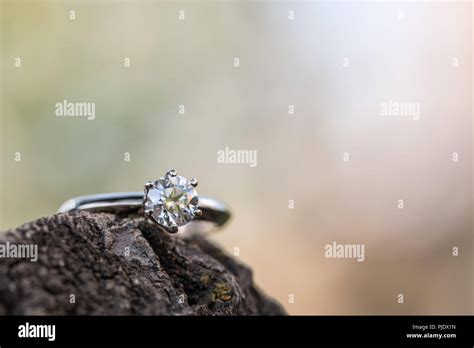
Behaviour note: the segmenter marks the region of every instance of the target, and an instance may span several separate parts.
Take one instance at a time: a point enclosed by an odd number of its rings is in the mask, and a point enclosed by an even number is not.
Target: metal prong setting
[[[178,231],[178,226],[174,224],[169,227],[161,226],[160,227],[165,229],[168,233],[177,233]]]
[[[194,187],[197,187],[198,185],[198,180],[195,178],[193,178],[189,180],[189,184]]]
[[[195,218],[199,218],[202,217],[202,210],[200,209],[198,209],[194,211],[194,216]]]
[[[153,181],[146,181],[144,186],[145,188],[145,193],[147,193],[154,185]]]
[[[172,177],[176,177],[177,175],[177,171],[173,169],[170,170],[166,173]]]

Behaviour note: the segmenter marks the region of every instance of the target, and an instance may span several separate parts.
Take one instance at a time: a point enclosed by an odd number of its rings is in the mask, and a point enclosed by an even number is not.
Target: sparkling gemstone
[[[189,180],[181,176],[173,176],[168,173],[165,176],[155,181],[152,188],[147,191],[145,202],[145,209],[153,209],[152,217],[157,223],[165,227],[180,226],[184,225],[191,221],[194,217],[195,212],[198,208],[198,195],[196,190]]]

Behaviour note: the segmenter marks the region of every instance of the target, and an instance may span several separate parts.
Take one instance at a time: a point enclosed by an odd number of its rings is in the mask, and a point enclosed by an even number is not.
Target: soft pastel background
[[[472,314],[473,235],[472,206],[472,4],[468,2],[348,2],[194,1],[1,1],[1,133],[0,228],[4,230],[55,212],[60,203],[71,196],[108,191],[141,190],[144,180],[156,178],[174,166],[182,175],[200,178],[199,192],[222,198],[232,207],[235,216],[229,227],[214,239],[232,253],[237,246],[240,260],[252,266],[257,283],[294,314]],[[63,100],[96,102],[96,119],[55,117],[55,104]],[[333,242],[365,244],[365,262],[358,263],[350,259],[325,259],[324,246]],[[216,152],[226,147],[258,150],[258,167],[217,163]],[[421,103],[420,120],[380,116],[380,104],[388,100]],[[178,10],[185,10],[186,21],[178,21]],[[22,57],[22,68],[14,68],[15,57]],[[123,67],[124,57],[131,57],[131,68]],[[405,295],[405,304],[396,303],[400,292]],[[296,115],[288,115],[289,104],[295,105]],[[404,199],[404,210],[397,209],[397,200]],[[451,161],[453,151],[459,153],[459,162]],[[460,256],[452,256],[452,247],[459,247]],[[240,58],[240,68],[233,67],[235,56]],[[177,113],[180,104],[185,105],[185,115]],[[288,200],[295,200],[295,209],[288,209]],[[76,11],[76,20],[69,20],[70,10]],[[295,20],[288,20],[289,10],[295,11]],[[130,152],[131,162],[123,161],[125,152]],[[351,160],[343,162],[343,152],[348,152]],[[14,161],[16,152],[21,152],[21,162]]]

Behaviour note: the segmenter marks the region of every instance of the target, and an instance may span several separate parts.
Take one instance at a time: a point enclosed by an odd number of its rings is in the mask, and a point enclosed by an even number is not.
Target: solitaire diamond
[[[153,182],[147,182],[145,185],[144,211],[146,216],[151,218],[169,232],[177,232],[179,226],[183,226],[192,220],[195,216],[199,216],[201,212],[198,207],[198,195],[196,190],[197,182],[195,178],[189,180],[181,176],[178,176],[174,170],[169,170],[165,176]]]

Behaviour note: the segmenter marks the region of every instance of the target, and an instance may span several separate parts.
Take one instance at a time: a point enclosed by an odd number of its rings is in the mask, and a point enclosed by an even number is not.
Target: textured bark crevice
[[[286,314],[281,306],[261,292],[253,283],[251,270],[235,260],[205,238],[194,236],[186,238],[165,233],[139,219],[125,218],[106,213],[94,214],[82,211],[74,211],[36,220],[0,234],[0,243],[5,244],[8,240],[11,244],[20,245],[30,244],[38,245],[38,262],[32,262],[28,259],[0,258],[0,314],[5,315],[160,315],[272,315]]]

